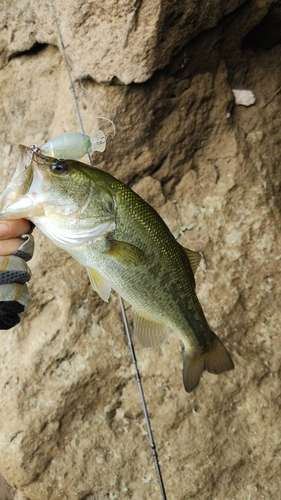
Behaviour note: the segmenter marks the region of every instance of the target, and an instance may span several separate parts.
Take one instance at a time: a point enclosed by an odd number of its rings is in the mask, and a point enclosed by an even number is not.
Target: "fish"
[[[217,374],[234,369],[233,361],[220,339],[210,328],[195,291],[195,273],[201,258],[199,253],[181,246],[174,237],[156,210],[125,184],[105,171],[74,160],[63,160],[47,156],[38,148],[19,145],[20,156],[15,173],[10,183],[0,197],[0,220],[27,218],[58,246],[63,249],[86,268],[93,288],[104,301],[108,301],[112,289],[130,304],[133,310],[134,331],[142,347],[146,349],[156,348],[165,342],[171,330],[177,334],[184,346],[183,365],[183,385],[188,394],[196,388],[204,371]]]

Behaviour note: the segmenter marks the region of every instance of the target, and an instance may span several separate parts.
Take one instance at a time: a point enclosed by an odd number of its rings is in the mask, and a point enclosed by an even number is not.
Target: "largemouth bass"
[[[204,370],[217,374],[234,368],[231,358],[219,338],[210,328],[195,292],[194,273],[200,260],[200,254],[184,248],[177,242],[162,219],[155,210],[127,186],[106,172],[73,160],[60,160],[43,155],[39,149],[20,146],[19,162],[14,177],[0,197],[0,219],[27,218],[58,246],[65,250],[86,268],[93,287],[106,302],[110,297],[111,287],[132,305],[134,313],[134,330],[143,348],[153,348],[162,344],[167,338],[170,329],[177,333],[184,345],[183,381],[186,392],[190,392],[197,386]]]

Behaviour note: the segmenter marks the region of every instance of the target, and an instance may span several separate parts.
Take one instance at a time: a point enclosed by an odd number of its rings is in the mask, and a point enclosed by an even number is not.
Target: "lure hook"
[[[98,118],[102,118],[101,119],[109,121],[112,124],[113,128],[113,134],[110,133],[106,135],[106,140],[109,136],[114,137],[116,134],[116,127],[113,121],[106,117],[100,116],[99,114]]]

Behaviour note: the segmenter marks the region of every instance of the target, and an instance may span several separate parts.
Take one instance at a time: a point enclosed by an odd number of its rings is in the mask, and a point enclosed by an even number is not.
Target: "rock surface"
[[[119,81],[128,84],[134,82],[143,82],[150,78],[156,70],[166,67],[172,59],[189,40],[204,30],[215,26],[220,18],[243,4],[243,0],[233,0],[225,5],[221,0],[207,1],[187,0],[177,1],[149,0],[145,2],[141,0],[124,0],[116,2],[115,0],[66,2],[59,0],[54,4],[63,35],[63,42],[68,51],[74,77],[79,78],[89,75],[96,81],[103,82]],[[40,44],[58,44],[58,36],[54,19],[50,11],[50,2],[41,0],[40,4],[27,1],[21,2],[15,7],[14,2],[7,2],[7,8],[2,13],[2,42],[0,38],[2,48],[2,66],[11,58]],[[258,8],[259,14],[266,8],[266,4]]]
[[[196,278],[198,294],[209,321],[234,357],[235,371],[218,377],[205,374],[196,392],[187,396],[181,383],[182,347],[174,334],[160,350],[144,351],[135,345],[168,500],[238,500],[278,498],[281,448],[280,399],[280,259],[281,236],[280,165],[281,93],[264,107],[280,86],[280,39],[264,51],[265,30],[278,3],[272,0],[217,2],[114,1],[98,2],[56,2],[56,7],[86,132],[91,134],[100,127],[110,134],[111,126],[97,116],[112,118],[118,130],[114,138],[109,137],[106,152],[93,155],[94,163],[126,182],[155,207],[182,244],[204,253]],[[30,500],[91,500],[160,498],[132,365],[124,336],[118,299],[114,293],[107,305],[92,291],[85,271],[36,231],[36,252],[30,266],[34,272],[30,288],[34,300],[19,327],[1,334],[0,393],[0,472]],[[6,2],[7,8],[1,12],[0,137],[2,154],[1,187],[6,186],[16,166],[18,143],[39,145],[64,132],[79,129],[49,2]],[[235,106],[232,89],[250,89],[256,96],[255,106]],[[9,490],[2,498],[12,499],[16,490]]]

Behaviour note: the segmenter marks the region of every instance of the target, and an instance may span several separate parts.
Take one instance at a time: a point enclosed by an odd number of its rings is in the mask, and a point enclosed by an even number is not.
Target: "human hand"
[[[0,256],[4,256],[9,255],[13,253],[22,245],[23,241],[22,239],[18,238],[21,235],[26,233],[30,230],[31,226],[30,220],[22,219],[17,220],[3,221],[0,222]]]

